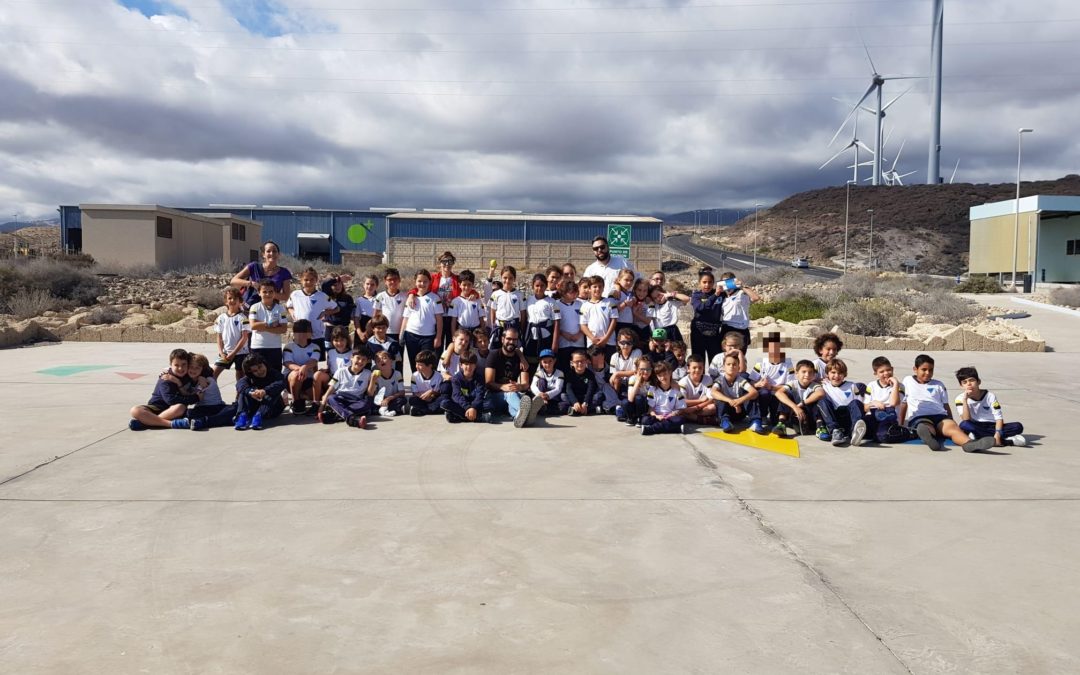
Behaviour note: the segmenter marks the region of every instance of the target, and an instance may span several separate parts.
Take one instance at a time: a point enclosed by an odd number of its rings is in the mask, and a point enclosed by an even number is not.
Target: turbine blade
[[[916,76],[898,75],[893,76],[881,76],[881,79],[886,81],[897,80],[927,79],[927,76]]]
[[[851,147],[849,143],[849,145],[839,151],[831,157],[824,163],[819,167],[819,171],[823,169],[834,160],[849,149]]]
[[[882,109],[883,111],[886,110],[894,103],[904,95],[910,91],[914,87],[909,87],[896,96],[884,105]]]
[[[852,108],[845,117],[842,123],[828,144],[830,147],[832,144],[844,129],[851,116],[856,113],[859,107],[862,103],[872,92],[877,85],[873,83],[868,88],[864,94]]]
[[[870,153],[872,157],[874,153],[874,151],[866,145],[861,141],[855,141],[859,147]]]
[[[960,161],[959,157],[954,167],[954,171],[953,171],[949,181],[949,184],[953,184],[957,171]]]
[[[878,72],[870,54],[869,50],[864,38],[861,34],[861,30],[856,26],[859,37],[872,69],[872,73],[876,76]]]
[[[896,156],[892,164],[891,171],[895,173],[897,164],[901,153],[906,142],[906,139],[904,139],[901,144]]]

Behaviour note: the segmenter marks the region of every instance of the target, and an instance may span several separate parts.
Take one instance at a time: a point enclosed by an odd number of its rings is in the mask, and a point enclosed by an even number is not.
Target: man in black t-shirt
[[[530,425],[535,419],[531,398],[529,394],[527,364],[521,357],[519,349],[519,330],[513,327],[506,327],[502,332],[500,348],[489,353],[485,366],[485,382],[489,392],[484,402],[485,410],[493,416],[499,414],[508,414],[513,418],[515,427],[519,428]]]

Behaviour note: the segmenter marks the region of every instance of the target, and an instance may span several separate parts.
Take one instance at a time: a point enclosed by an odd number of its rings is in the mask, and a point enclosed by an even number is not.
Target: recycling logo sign
[[[618,255],[629,258],[630,254],[631,240],[631,225],[607,224],[607,237],[609,245],[609,250],[611,254]]]

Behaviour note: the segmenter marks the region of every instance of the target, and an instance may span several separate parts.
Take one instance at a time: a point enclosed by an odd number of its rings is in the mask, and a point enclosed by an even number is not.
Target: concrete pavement
[[[971,363],[1002,399],[1008,416],[1023,420],[1037,444],[998,455],[932,453],[920,446],[841,449],[806,440],[801,460],[770,454],[696,434],[646,439],[609,419],[558,419],[534,430],[405,419],[378,422],[372,431],[320,427],[306,420],[259,432],[126,431],[126,409],[146,398],[171,345],[69,343],[0,352],[5,438],[0,465],[0,658],[6,672],[520,672],[1060,672],[1080,669],[1080,464],[1068,421],[1079,418],[1075,350],[1038,354],[939,354],[938,375],[955,390],[950,371]],[[843,352],[855,376],[863,377],[875,352]],[[109,365],[63,375],[39,373],[45,368]],[[1056,316],[1062,340],[1080,327]],[[914,353],[888,354],[903,373]]]

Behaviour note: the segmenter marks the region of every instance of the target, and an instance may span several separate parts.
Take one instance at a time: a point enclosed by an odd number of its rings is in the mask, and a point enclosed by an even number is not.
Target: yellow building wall
[[[83,242],[83,252],[89,254],[98,263],[109,263],[127,266],[136,265],[157,265],[155,225],[152,215],[148,220],[146,211],[98,210],[84,210],[82,214]]]
[[[1011,273],[1013,269],[1013,251],[1016,220],[1015,213],[972,221],[970,226],[969,263],[969,272],[977,274]],[[1016,249],[1016,272],[1029,272],[1033,239],[1029,243],[1029,237],[1034,237],[1038,216],[1034,211],[1019,213],[1019,234]]]

